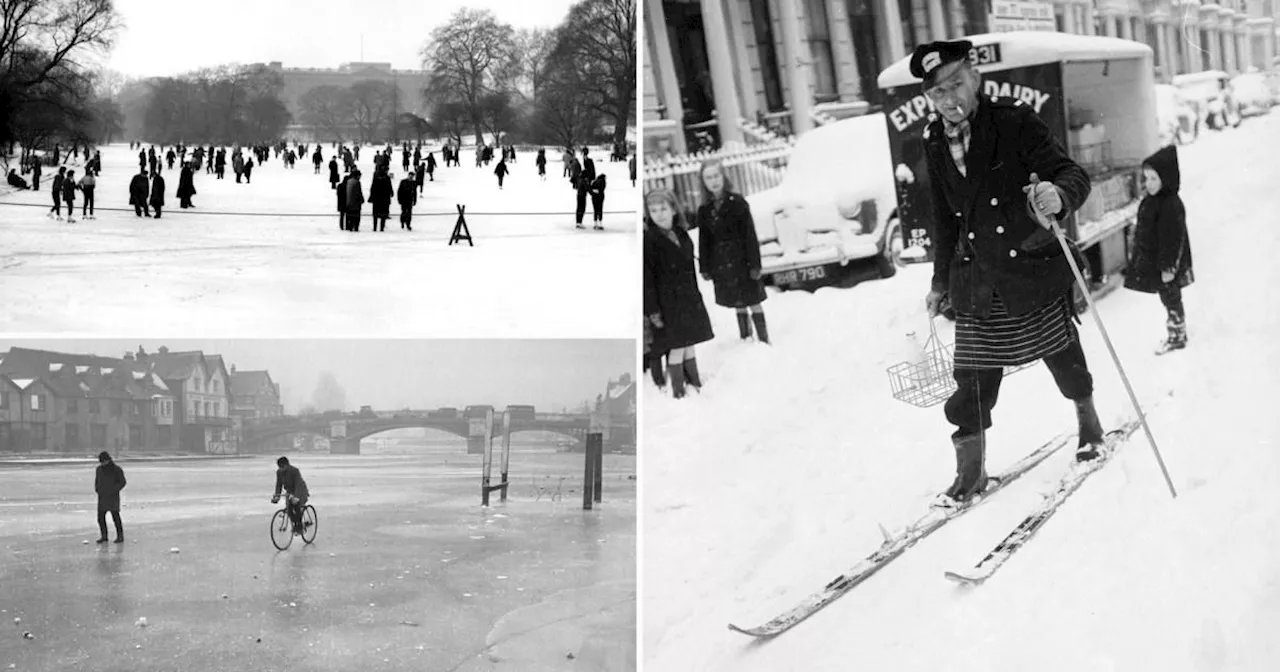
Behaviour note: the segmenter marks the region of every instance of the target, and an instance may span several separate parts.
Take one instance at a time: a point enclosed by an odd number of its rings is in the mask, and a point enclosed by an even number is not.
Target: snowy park
[[[631,185],[627,162],[610,162],[607,149],[593,151],[597,171],[608,177],[602,230],[574,228],[575,194],[551,147],[546,181],[538,178],[534,151],[520,151],[501,190],[491,166],[474,167],[473,148],[464,147],[461,167],[437,167],[434,181],[426,181],[414,211],[412,232],[400,229],[395,204],[386,231],[373,232],[367,207],[360,232],[342,231],[326,168],[316,175],[308,161],[288,170],[276,157],[253,170],[251,182],[237,184],[229,169],[221,181],[201,170],[194,174],[194,209],[178,208],[178,170],[167,171],[167,204],[160,219],[137,217],[129,203],[129,181],[138,171],[138,154],[123,143],[102,147],[102,170],[98,178],[95,220],[81,219],[81,199],[76,202],[75,222],[51,220],[48,168],[39,192],[0,187],[1,296],[6,306],[0,329],[9,332],[106,333],[125,323],[138,333],[268,335],[302,332],[327,335],[501,333],[517,329],[525,338],[571,334],[581,338],[615,336],[636,320],[627,297],[638,293],[638,279],[616,270],[638,266],[635,216],[636,190]],[[448,244],[459,216],[457,206],[463,206],[473,243]],[[368,184],[375,147],[366,147],[357,163]],[[390,170],[400,178],[398,150]],[[322,145],[326,166],[334,148]],[[66,166],[82,173],[82,162],[71,161]]]
[[[121,460],[129,485],[123,494],[124,544],[94,544],[94,466],[88,459],[39,464],[12,460],[0,461],[0,582],[6,587],[0,605],[0,668],[18,670],[314,670],[539,671],[636,669],[635,506],[634,456],[605,455],[602,503],[589,512],[581,510],[582,455],[548,450],[545,444],[514,443],[509,501],[480,507],[480,455],[466,455],[464,439],[430,437],[383,451],[369,442],[367,454],[351,457],[294,451],[290,459],[306,476],[319,523],[314,542],[277,551],[268,535],[275,456],[194,460]]]
[[[770,294],[767,303],[772,346],[738,340],[733,310],[715,307],[710,282],[701,288],[717,337],[697,348],[704,387],[680,400],[646,380],[644,394],[645,485],[642,649],[645,669],[762,671],[793,670],[1104,671],[1153,670],[1200,672],[1274,670],[1280,653],[1274,633],[1280,618],[1280,507],[1272,493],[1280,464],[1273,410],[1280,379],[1279,321],[1269,292],[1280,280],[1270,257],[1280,250],[1276,157],[1260,148],[1280,146],[1280,114],[1269,114],[1178,149],[1197,282],[1186,290],[1188,348],[1161,357],[1153,352],[1165,333],[1165,312],[1156,296],[1118,289],[1097,301],[1098,310],[1136,392],[1179,495],[1172,498],[1144,433],[1139,429],[996,575],[980,586],[962,586],[944,579],[944,572],[971,569],[1054,488],[1073,460],[1070,445],[915,546],[839,599],[776,638],[755,639],[728,628],[760,625],[794,607],[878,549],[884,539],[920,517],[954,477],[954,455],[942,406],[920,409],[893,399],[886,369],[914,356],[909,333],[930,334],[923,300],[930,286],[931,264],[907,266],[894,277],[847,288]],[[1076,426],[1073,406],[1059,392],[1046,368],[1039,364],[1006,377],[987,443],[987,468],[994,474]],[[1137,417],[1094,320],[1087,312],[1079,326],[1103,426],[1110,430]],[[951,344],[955,326],[939,317],[939,335]]]

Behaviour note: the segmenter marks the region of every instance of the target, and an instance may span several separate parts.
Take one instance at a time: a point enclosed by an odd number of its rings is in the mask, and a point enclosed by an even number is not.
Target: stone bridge
[[[483,416],[474,418],[441,415],[429,412],[391,415],[348,415],[340,417],[310,416],[287,416],[245,423],[242,434],[242,450],[248,453],[263,452],[270,439],[291,435],[310,434],[329,439],[331,454],[359,454],[361,440],[382,432],[410,428],[426,428],[447,432],[468,440],[468,453],[479,454],[483,452],[483,434],[474,437],[471,430],[471,419],[483,420]],[[513,414],[511,430],[513,434],[526,431],[542,431],[555,433],[575,439],[575,451],[584,451],[585,439],[592,429],[592,416],[588,414],[537,414]],[[597,431],[604,431],[604,451],[635,452],[635,416],[596,418]],[[496,448],[504,433],[503,412],[495,409],[493,433]]]

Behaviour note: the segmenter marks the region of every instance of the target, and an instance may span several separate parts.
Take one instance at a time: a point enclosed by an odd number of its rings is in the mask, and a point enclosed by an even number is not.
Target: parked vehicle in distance
[[[1173,144],[1185,145],[1194,141],[1199,135],[1199,120],[1195,107],[1191,104],[1177,87],[1166,84],[1159,84],[1155,86],[1160,142],[1161,146]]]
[[[1200,123],[1214,130],[1222,130],[1228,126],[1238,127],[1242,120],[1238,106],[1230,89],[1230,76],[1222,71],[1215,70],[1179,75],[1172,78],[1172,82],[1196,108]]]
[[[826,285],[850,286],[865,278],[895,276],[902,247],[885,119],[880,113],[825,124],[798,137],[780,186],[747,196],[761,247],[762,270],[765,283],[781,289],[813,290]]]
[[[1268,83],[1266,75],[1257,71],[1236,76],[1230,82],[1232,94],[1238,105],[1242,117],[1255,116],[1269,113],[1276,101],[1273,93]]]

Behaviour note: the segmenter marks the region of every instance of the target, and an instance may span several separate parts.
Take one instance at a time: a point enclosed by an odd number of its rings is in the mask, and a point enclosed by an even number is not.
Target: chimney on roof
[[[134,354],[126,351],[124,354],[122,359],[126,361],[134,361]]]
[[[159,354],[166,354],[170,351],[169,350],[166,346],[160,346],[158,350]]]

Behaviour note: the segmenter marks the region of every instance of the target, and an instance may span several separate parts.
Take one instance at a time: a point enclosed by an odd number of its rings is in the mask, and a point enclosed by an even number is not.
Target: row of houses
[[[802,133],[825,115],[835,118],[875,111],[883,100],[876,83],[879,73],[926,42],[1008,30],[1043,30],[1114,37],[1142,42],[1153,48],[1158,81],[1180,74],[1222,69],[1230,74],[1275,68],[1280,0],[909,0],[644,0],[646,54],[643,77],[646,153],[687,153],[701,137],[715,145],[743,140],[743,120],[787,133]]]
[[[141,347],[118,358],[13,347],[0,355],[0,453],[42,453],[91,454],[103,450],[124,454],[131,452],[172,453],[239,453],[241,431],[245,421],[282,415],[280,389],[265,370],[237,372],[234,365],[228,370],[222,357],[197,351],[171,352],[165,346],[150,354]]]

